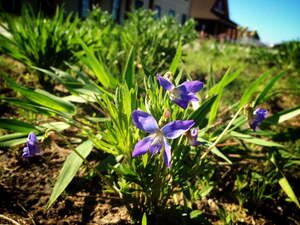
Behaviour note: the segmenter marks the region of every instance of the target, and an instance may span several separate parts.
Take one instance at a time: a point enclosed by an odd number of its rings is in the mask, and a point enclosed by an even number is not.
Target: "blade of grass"
[[[182,51],[182,44],[180,40],[177,47],[176,55],[175,53],[175,55],[170,66],[169,71],[173,74],[175,74],[176,71],[181,59]]]
[[[265,87],[263,90],[258,96],[255,101],[254,106],[255,107],[263,101],[265,100],[266,96],[269,91],[273,86],[276,82],[278,80],[284,75],[286,74],[283,72],[280,73],[273,77]]]
[[[65,161],[59,175],[47,204],[47,208],[50,208],[52,205],[70,183],[76,174],[83,162],[82,158],[78,156],[78,153],[85,159],[90,153],[93,147],[93,146],[92,142],[88,140],[84,142],[76,148],[77,153],[74,151],[70,153],[70,154]]]
[[[239,107],[242,107],[247,104],[250,100],[252,96],[257,90],[259,87],[259,86],[266,78],[271,72],[272,71],[268,71],[264,73],[263,74],[248,86],[250,87],[246,89],[241,98]]]

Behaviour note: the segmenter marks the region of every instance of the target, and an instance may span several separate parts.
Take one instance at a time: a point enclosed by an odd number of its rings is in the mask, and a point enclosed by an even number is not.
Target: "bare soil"
[[[59,224],[63,225],[72,224],[103,224],[107,225],[114,224],[128,224],[130,220],[125,206],[120,204],[121,201],[117,197],[104,195],[101,191],[101,184],[98,178],[88,179],[79,175],[72,182],[69,186],[66,191],[50,209],[46,209],[46,205],[59,172],[66,157],[70,152],[59,147],[59,151],[49,148],[44,151],[42,157],[37,157],[26,159],[21,158],[21,149],[14,151],[0,150],[0,214],[23,225],[54,224]],[[0,217],[0,224],[13,224],[6,219]]]

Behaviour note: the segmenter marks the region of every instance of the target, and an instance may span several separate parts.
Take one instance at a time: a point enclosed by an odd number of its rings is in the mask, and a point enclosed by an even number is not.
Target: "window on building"
[[[112,17],[114,21],[119,21],[120,17],[120,0],[113,0],[112,5]]]
[[[161,18],[161,7],[157,5],[155,5],[154,8],[155,16],[153,16],[157,19]]]
[[[171,16],[175,17],[176,14],[174,10],[172,9],[171,8],[168,12],[168,15]]]
[[[81,7],[80,14],[82,18],[86,18],[88,15],[90,8],[90,0],[82,0],[81,3]]]
[[[224,13],[224,2],[220,0],[219,0],[216,5],[215,8],[216,11],[220,13]]]
[[[142,8],[144,4],[142,0],[136,0],[135,3],[135,8],[137,9]]]
[[[183,24],[186,22],[187,16],[186,14],[182,14],[181,21],[182,25]]]

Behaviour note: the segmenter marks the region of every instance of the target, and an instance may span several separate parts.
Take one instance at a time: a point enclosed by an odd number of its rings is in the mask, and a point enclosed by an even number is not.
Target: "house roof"
[[[237,24],[231,20],[230,21],[228,9],[228,4],[227,0],[226,1],[225,0],[226,4],[224,7],[226,8],[226,13],[225,11],[224,15],[220,15],[220,14],[215,12],[214,7],[217,2],[217,0],[192,0],[191,5],[191,17],[196,18],[194,19],[199,19],[216,20],[227,25],[232,26],[236,26]]]

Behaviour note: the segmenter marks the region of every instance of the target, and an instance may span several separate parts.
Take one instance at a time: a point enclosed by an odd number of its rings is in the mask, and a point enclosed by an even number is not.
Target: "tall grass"
[[[0,43],[1,41],[0,51],[5,54],[27,65],[30,71],[37,75],[42,86],[47,87],[50,83],[48,77],[37,72],[33,67],[48,68],[53,67],[60,68],[64,68],[65,66],[64,62],[67,61],[71,63],[77,61],[73,53],[80,49],[80,45],[77,42],[77,38],[84,35],[83,31],[79,29],[80,19],[76,16],[71,14],[66,17],[62,8],[57,8],[55,15],[51,18],[46,18],[41,12],[35,13],[31,7],[27,6],[22,9],[21,17],[16,18],[8,14],[3,16],[3,22],[1,25],[4,30],[6,30],[9,36],[0,33]]]

